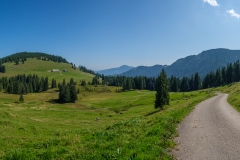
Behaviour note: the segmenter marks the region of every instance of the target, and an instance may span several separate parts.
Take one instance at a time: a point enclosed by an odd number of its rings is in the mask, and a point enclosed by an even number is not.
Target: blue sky
[[[132,66],[137,66],[142,65],[149,66],[157,64],[165,64],[169,65],[178,59],[191,55],[195,55],[205,50],[216,48],[240,49],[240,0],[125,0],[1,0],[0,5],[0,57],[23,51],[38,51],[61,56],[74,63],[95,70],[117,67],[124,64]]]

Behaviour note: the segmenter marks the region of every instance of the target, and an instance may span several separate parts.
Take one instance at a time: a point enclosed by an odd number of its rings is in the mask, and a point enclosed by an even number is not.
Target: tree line
[[[122,87],[124,91],[127,90],[135,89],[142,90],[144,89],[149,90],[155,90],[156,82],[156,78],[152,77],[140,76],[131,77],[121,76],[103,76],[103,75],[100,77],[99,75],[99,77],[97,76],[93,77],[92,81],[92,85],[99,85],[100,83],[100,78],[103,78],[101,84],[111,86],[115,86]]]
[[[34,74],[33,75],[29,74],[29,75],[28,75],[23,74],[12,77],[8,78],[9,77],[2,77],[0,80],[0,91],[4,90],[8,93],[13,94],[19,94],[21,95],[31,93],[37,93],[41,92],[46,91],[49,89],[49,82],[48,77],[39,77],[38,75]],[[51,82],[51,88],[59,88],[59,102],[63,103],[70,102],[75,102],[77,99],[77,97],[76,82],[71,78],[69,83],[66,83],[65,79],[64,78],[62,85],[60,82],[57,87],[57,84],[56,79],[55,81],[54,77]]]
[[[240,80],[240,63],[238,59],[236,62],[232,63],[230,63],[226,66],[219,68],[215,71],[213,71],[207,74],[203,79],[202,86],[203,89],[211,87],[216,87],[224,85],[233,83],[234,82],[239,82]]]
[[[0,91],[4,90],[8,93],[13,94],[23,94],[34,93],[38,92],[47,91],[49,86],[48,77],[39,77],[38,75],[34,74],[33,75],[29,74],[30,75],[20,74],[22,75],[18,75],[11,77],[2,77],[0,80]]]
[[[175,76],[171,76],[168,80],[169,86],[169,91],[176,92],[185,92],[203,89],[229,84],[233,82],[239,82],[240,80],[240,64],[239,60],[233,63],[230,63],[226,66],[219,68],[215,71],[212,71],[206,75],[201,79],[201,78],[197,72],[190,77],[185,77],[179,78]],[[122,87],[123,91],[128,90],[134,89],[143,90],[143,89],[150,90],[156,90],[156,78],[154,77],[138,76],[133,77],[119,76],[112,76],[96,75],[92,80],[92,85],[99,85],[99,84],[111,86],[115,86]]]

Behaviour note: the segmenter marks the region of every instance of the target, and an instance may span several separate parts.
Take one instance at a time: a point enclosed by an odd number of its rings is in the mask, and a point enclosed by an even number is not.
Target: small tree
[[[24,102],[24,99],[22,94],[20,94],[19,100],[20,102]]]
[[[76,103],[74,102],[78,99],[77,92],[75,85],[71,85],[70,88],[70,96],[71,102]]]
[[[155,109],[156,108],[164,109],[163,108],[164,105],[169,105],[169,86],[167,76],[163,68],[162,71],[160,74],[157,79],[156,90]]]

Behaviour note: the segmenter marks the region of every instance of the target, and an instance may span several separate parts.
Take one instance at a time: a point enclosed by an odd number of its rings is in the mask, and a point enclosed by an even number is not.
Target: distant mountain
[[[112,75],[116,75],[121,74],[134,68],[134,67],[129,66],[125,65],[123,65],[117,68],[113,68],[99,71],[95,71],[100,74],[104,74],[105,76]]]
[[[201,77],[202,77],[211,71],[215,70],[220,67],[225,66],[230,62],[234,62],[240,59],[240,50],[218,49],[213,49],[205,51],[204,51],[197,55],[194,55],[188,56],[184,58],[179,59],[175,62],[169,66],[165,66],[157,65],[150,67],[146,67],[140,66],[133,69],[122,74],[122,75],[129,76],[134,76],[139,75],[151,77],[156,77],[160,73],[162,68],[164,68],[168,76],[174,75],[181,78],[185,76],[189,77],[193,74],[197,72],[198,72]]]
[[[164,67],[164,69],[168,66],[159,65],[155,65],[153,66],[148,67],[146,66],[140,66],[132,69],[126,72],[122,73],[122,75],[127,76],[143,76],[152,77],[160,73],[160,72]]]

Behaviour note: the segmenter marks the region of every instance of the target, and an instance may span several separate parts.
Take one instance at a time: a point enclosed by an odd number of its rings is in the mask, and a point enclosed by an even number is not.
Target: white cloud
[[[209,4],[215,7],[219,6],[219,3],[218,5],[217,0],[203,0],[204,2]]]
[[[240,14],[237,14],[232,8],[231,10],[227,10],[227,11],[230,15],[239,19],[240,18]]]

